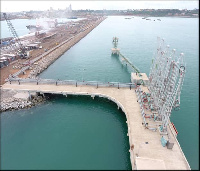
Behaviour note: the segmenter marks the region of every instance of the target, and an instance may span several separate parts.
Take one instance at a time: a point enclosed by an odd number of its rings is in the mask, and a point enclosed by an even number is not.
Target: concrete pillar
[[[30,102],[32,100],[30,92],[28,90],[29,98]]]
[[[44,98],[45,97],[44,93],[40,93],[43,97]]]

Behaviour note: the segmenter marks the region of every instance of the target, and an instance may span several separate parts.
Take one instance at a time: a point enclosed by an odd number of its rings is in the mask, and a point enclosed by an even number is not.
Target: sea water
[[[71,97],[55,96],[45,103],[33,108],[9,112],[4,112],[1,116],[1,145],[2,169],[131,169],[129,151],[129,142],[127,136],[127,128],[125,115],[117,109],[116,105],[104,99],[99,98],[94,100],[88,97],[75,96]],[[185,155],[192,169],[199,169],[199,134],[198,129],[199,121],[198,98],[199,100],[198,69],[199,58],[198,53],[198,18],[192,18],[160,17],[161,21],[158,21],[156,17],[150,17],[152,20],[145,20],[141,17],[137,17],[127,20],[125,16],[112,16],[103,21],[100,25],[93,30],[84,38],[64,54],[57,60],[46,70],[40,74],[40,78],[48,78],[66,80],[77,80],[98,81],[107,82],[111,81],[126,82],[130,82],[130,69],[121,64],[120,60],[115,56],[111,56],[112,38],[116,35],[119,39],[118,48],[120,48],[120,52],[125,56],[142,72],[149,74],[152,59],[156,51],[157,43],[157,36],[164,38],[166,45],[170,45],[171,50],[175,48],[178,56],[182,51],[185,55],[186,69],[186,74],[181,95],[181,110],[172,112],[171,120],[175,125],[178,131],[178,140]]]

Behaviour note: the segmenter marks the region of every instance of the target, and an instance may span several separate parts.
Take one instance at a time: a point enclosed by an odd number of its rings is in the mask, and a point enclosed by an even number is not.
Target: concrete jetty
[[[169,148],[161,146],[161,136],[158,130],[154,131],[147,129],[143,125],[143,120],[141,115],[140,106],[137,100],[137,96],[134,88],[124,87],[116,88],[118,87],[99,87],[88,85],[69,85],[47,84],[43,84],[27,83],[29,82],[19,84],[17,82],[10,84],[8,81],[6,84],[2,85],[2,89],[11,89],[19,91],[24,91],[45,93],[60,94],[67,96],[68,94],[73,95],[90,95],[94,100],[96,96],[107,98],[117,104],[118,108],[121,108],[124,113],[125,113],[127,121],[126,121],[128,128],[128,132],[130,148],[130,158],[133,170],[147,169],[150,170],[189,170],[190,167],[184,155],[177,139],[174,135],[173,131],[171,127],[169,127],[169,135],[173,141],[174,145],[172,149],[167,149]]]

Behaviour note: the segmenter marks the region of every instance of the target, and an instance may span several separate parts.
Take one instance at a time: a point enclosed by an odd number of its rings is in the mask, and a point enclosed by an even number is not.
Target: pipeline
[[[136,68],[128,59],[119,52],[119,54],[129,65],[133,68],[135,72],[139,74],[140,77],[141,75],[139,69]]]

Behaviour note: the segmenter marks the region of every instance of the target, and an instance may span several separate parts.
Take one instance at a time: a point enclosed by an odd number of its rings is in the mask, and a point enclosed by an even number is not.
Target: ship
[[[43,27],[42,26],[34,25],[30,25],[26,26],[27,28],[28,29],[32,32],[39,31],[43,29]]]
[[[75,16],[71,16],[71,17],[66,18],[68,19],[77,19],[77,17]]]

